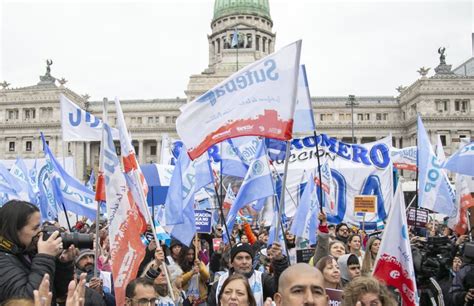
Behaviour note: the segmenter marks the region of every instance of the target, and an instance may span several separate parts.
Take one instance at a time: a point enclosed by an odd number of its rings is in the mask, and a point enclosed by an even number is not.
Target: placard
[[[211,232],[212,222],[212,214],[210,211],[204,210],[195,210],[195,216],[196,232],[199,233],[209,233]]]
[[[310,248],[306,249],[300,249],[296,250],[296,257],[297,263],[302,263],[300,262],[308,263],[310,260],[314,255],[315,249],[313,248]]]
[[[328,305],[331,306],[338,306],[342,305],[342,301],[343,291],[341,290],[326,288],[326,294],[327,294],[329,298],[329,302]]]
[[[407,216],[407,224],[412,226],[419,227],[425,227],[428,222],[429,218],[429,212],[427,209],[421,208],[415,209],[417,208],[409,208]],[[416,215],[416,219],[415,221],[415,217]]]
[[[358,195],[354,197],[354,211],[355,213],[359,212],[368,213],[376,213],[377,201],[377,197],[373,195]]]

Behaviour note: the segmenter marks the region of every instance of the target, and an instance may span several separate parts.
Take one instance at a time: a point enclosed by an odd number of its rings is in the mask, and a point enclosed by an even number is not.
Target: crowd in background
[[[381,241],[381,231],[368,234],[364,231],[344,223],[333,225],[327,223],[326,216],[320,213],[316,245],[312,245],[314,253],[307,263],[297,263],[296,250],[300,242],[294,235],[286,231],[285,242],[268,244],[269,228],[259,224],[239,223],[230,233],[230,243],[224,243],[222,224],[214,225],[211,234],[197,234],[191,245],[184,245],[176,240],[157,243],[153,238],[144,240],[145,255],[135,279],[128,284],[126,290],[126,305],[273,305],[328,305],[327,290],[341,290],[343,296],[342,305],[396,305],[400,303],[397,291],[385,285],[371,276]],[[95,243],[91,243],[90,248],[80,249],[73,245],[65,246],[60,234],[70,232],[55,221],[42,222],[38,208],[30,203],[12,200],[0,209],[0,305],[115,305],[114,281],[111,273],[110,248],[106,219],[99,224],[99,236],[95,238],[96,224],[83,220],[77,221],[71,231],[90,235],[92,240],[98,239],[99,250],[95,250]],[[463,254],[469,236],[455,234],[447,227],[432,221],[423,229],[410,229],[412,244],[423,244],[427,237],[447,237],[450,242],[448,259],[442,263],[446,266],[438,271],[436,277],[443,293],[445,305],[472,305],[474,298],[474,272],[470,257]]]

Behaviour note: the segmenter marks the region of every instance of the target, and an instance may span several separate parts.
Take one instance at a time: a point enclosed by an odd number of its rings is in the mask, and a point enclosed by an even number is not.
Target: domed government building
[[[392,134],[394,147],[403,147],[416,145],[416,114],[420,113],[433,143],[440,136],[446,153],[450,154],[457,149],[461,138],[471,138],[474,133],[474,58],[467,59],[465,63],[454,69],[446,61],[441,51],[440,61],[433,76],[428,77],[425,69],[419,69],[420,77],[409,86],[397,88],[399,96],[356,96],[311,97],[319,133],[325,133],[347,142],[352,142],[352,110],[354,114],[354,140],[358,143],[370,142]],[[194,99],[239,69],[275,51],[276,38],[268,0],[215,0],[214,13],[211,23],[211,32],[208,36],[209,65],[201,72],[190,76],[185,92],[187,98],[181,99],[120,100],[140,163],[160,162],[162,136],[166,134],[177,139],[175,124],[181,106]],[[46,72],[36,85],[12,89],[7,82],[0,83],[0,159],[31,158],[43,157],[39,131],[43,131],[55,155],[62,156],[64,152],[75,159],[76,177],[85,181],[92,168],[98,168],[100,142],[69,142],[62,148],[59,95],[63,94],[82,108],[98,117],[102,116],[102,101],[89,101],[88,96],[81,96],[65,86],[65,79],[56,79],[48,63]],[[113,126],[115,119],[114,106],[111,100],[108,120]],[[232,46],[232,36],[236,28],[239,34],[238,48]]]

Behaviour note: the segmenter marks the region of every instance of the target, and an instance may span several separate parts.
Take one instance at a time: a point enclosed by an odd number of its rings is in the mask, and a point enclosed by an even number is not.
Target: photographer
[[[453,305],[465,305],[467,306],[474,305],[474,243],[470,242],[465,242],[463,250],[463,260],[464,264],[457,273],[454,278],[452,287],[450,292]]]
[[[40,229],[41,217],[39,210],[35,205],[24,201],[12,200],[0,208],[0,300],[3,301],[13,297],[33,298],[33,291],[38,288],[45,274],[49,274],[53,295],[53,300],[66,297],[67,291],[67,285],[73,278],[73,265],[72,261],[76,253],[75,247],[71,246],[67,250],[63,250],[62,240],[59,236],[59,232],[55,231],[47,240],[43,240],[43,234]]]

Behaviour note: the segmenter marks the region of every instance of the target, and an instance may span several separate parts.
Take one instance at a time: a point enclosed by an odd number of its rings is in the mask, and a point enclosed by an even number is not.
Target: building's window
[[[157,116],[155,118],[155,123],[159,124],[160,122],[160,118],[161,117]]]
[[[9,150],[10,152],[14,152],[15,150],[15,142],[9,142]]]
[[[142,117],[137,117],[137,124],[142,124]]]
[[[406,120],[406,114],[404,110],[402,113],[402,120]]]
[[[220,53],[220,46],[221,48],[220,43],[220,39],[218,38],[216,39],[217,45],[217,53]]]
[[[365,114],[364,115],[364,119],[366,120],[370,120],[370,115],[371,114],[367,113]]]
[[[11,110],[7,110],[8,116],[8,120],[14,120],[18,119],[19,112],[18,109],[9,109]]]
[[[435,99],[436,107],[437,111],[440,112],[447,112],[449,108],[449,100],[447,99],[437,99],[436,101]]]
[[[266,42],[267,38],[265,37],[263,37],[262,40],[262,51],[265,52],[266,52]]]
[[[139,146],[138,145],[134,145],[135,154],[138,156],[140,154],[139,150]]]
[[[382,116],[383,120],[386,121],[388,120],[388,114],[387,113],[383,113]]]
[[[447,144],[446,139],[446,135],[440,135],[440,139],[442,144],[442,146],[446,146],[447,145],[446,142]]]
[[[33,108],[31,109],[25,109],[24,112],[24,118],[27,120],[31,119],[35,119],[35,109]]]
[[[382,114],[380,113],[376,113],[376,121],[381,121],[382,119]]]
[[[176,123],[177,118],[178,117],[174,116],[172,118],[172,123]]]
[[[157,154],[157,146],[155,145],[151,145],[150,148],[150,155],[154,155],[153,156]]]
[[[32,150],[32,141],[26,141],[26,150],[27,152],[31,152]]]
[[[154,117],[148,117],[148,124],[150,124],[154,123]]]
[[[455,101],[455,111],[463,112],[467,112],[468,110],[469,100],[463,99],[465,100],[458,99],[456,100]]]
[[[357,119],[360,121],[364,120],[363,119],[363,114],[357,114]]]
[[[256,49],[256,51],[259,51],[260,49],[260,35],[259,37],[257,34],[255,43]]]
[[[53,112],[53,108],[51,107],[42,107],[44,108],[40,108],[40,113],[42,118],[52,118]]]

